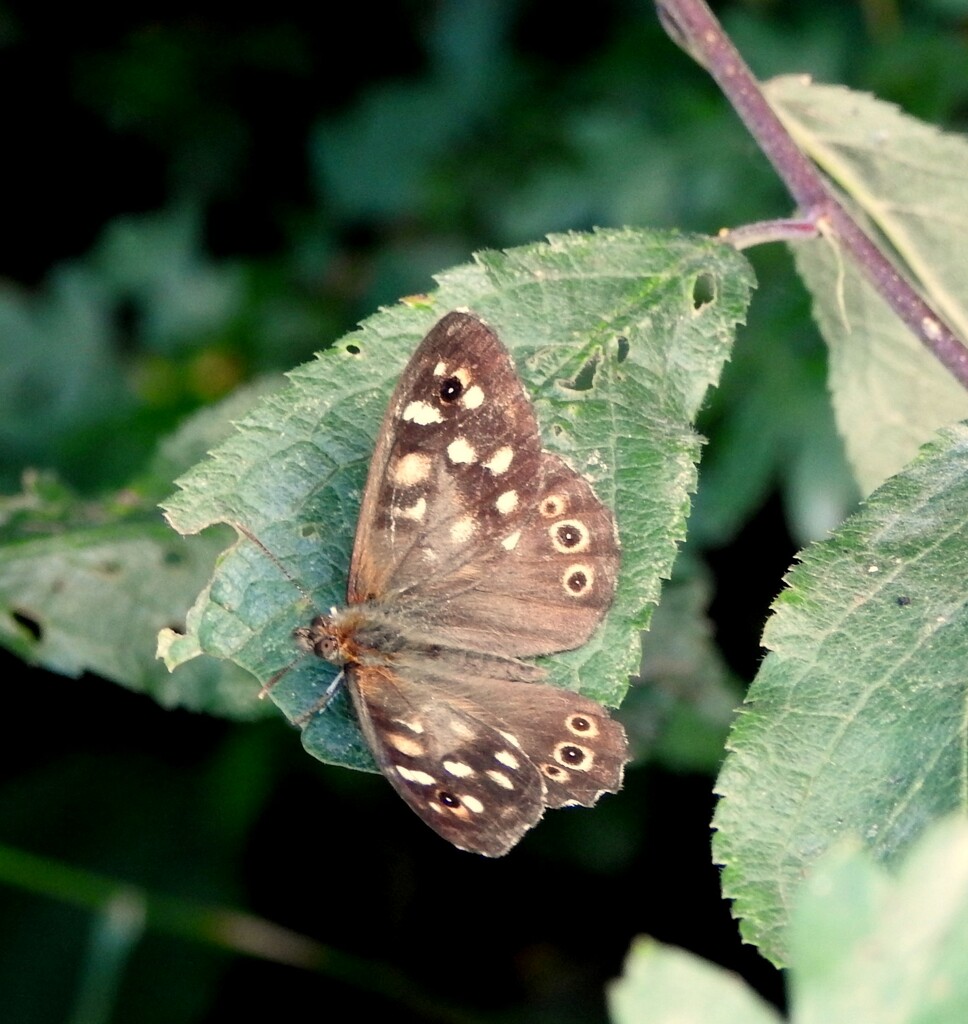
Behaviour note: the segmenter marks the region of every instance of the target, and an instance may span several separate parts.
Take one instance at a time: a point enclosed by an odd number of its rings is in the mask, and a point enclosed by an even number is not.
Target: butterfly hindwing
[[[544,684],[495,679],[463,681],[458,656],[451,667],[453,684],[441,691],[432,684],[391,672],[366,668],[349,670],[349,686],[363,731],[382,770],[396,790],[428,825],[459,848],[491,856],[504,854],[539,820],[547,806],[593,805],[604,792],[616,792],[621,785],[627,747],[624,731],[597,703],[582,696]]]

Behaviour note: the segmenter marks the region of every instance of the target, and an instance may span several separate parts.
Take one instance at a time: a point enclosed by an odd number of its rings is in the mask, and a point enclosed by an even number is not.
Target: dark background
[[[662,34],[649,3],[399,2],[314,9],[280,3],[254,14],[170,3],[125,9],[16,3],[0,5],[0,95],[4,95],[0,352],[9,370],[37,352],[30,389],[2,392],[0,483],[11,494],[27,466],[55,469],[68,484],[91,496],[122,486],[183,417],[249,379],[302,361],[382,304],[434,287],[431,275],[483,249],[531,242],[552,231],[630,224],[704,231],[788,213],[790,203],[710,80]],[[508,857],[494,863],[452,850],[411,815],[382,779],[315,764],[280,719],[245,726],[164,708],[98,678],[69,679],[26,668],[8,655],[0,730],[0,844],[60,863],[205,906],[236,907],[315,938],[340,953],[319,973],[240,956],[149,927],[106,975],[108,1013],[84,1019],[143,1023],[233,1020],[268,1002],[274,1019],[339,1012],[392,1014],[396,1022],[440,1017],[564,1022],[604,1020],[603,984],[620,973],[631,938],[644,933],[735,969],[772,1001],[783,1001],[782,978],[738,938],[708,853],[715,759],[686,766],[661,752],[662,721],[641,722],[641,702],[623,711],[640,747],[624,791],[592,811],[552,814]],[[924,119],[962,130],[968,113],[968,4],[847,4],[832,1],[716,4],[716,10],[760,77],[795,71],[876,93]],[[821,527],[780,467],[788,453],[776,451],[777,470],[727,515],[701,489],[692,550],[712,571],[711,629],[729,673],[748,682],[759,661],[758,633],[796,547]],[[72,1019],[92,990],[91,962],[110,962],[110,930],[87,910],[13,880],[9,858],[0,883],[0,1019],[35,1024]],[[751,253],[761,281],[747,331],[700,428],[710,437],[703,468],[713,474],[729,443],[730,416],[784,350],[799,388],[814,389],[818,432],[831,433],[823,393],[823,351],[809,323],[808,305],[782,252]],[[404,997],[379,994],[393,969],[410,979]]]

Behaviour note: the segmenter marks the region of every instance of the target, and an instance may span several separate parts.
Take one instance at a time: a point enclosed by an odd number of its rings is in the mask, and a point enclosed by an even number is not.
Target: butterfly
[[[589,484],[561,458],[542,449],[537,417],[505,346],[487,323],[467,311],[448,312],[427,334],[405,367],[382,422],[364,489],[349,571],[346,605],[294,631],[298,646],[340,667],[363,735],[381,771],[408,805],[435,831],[458,848],[493,857],[505,854],[552,807],[594,804],[602,793],[619,791],[628,754],[625,732],[598,702],[548,683],[543,668],[523,659],[581,647],[597,628],[612,602],[619,565],[619,548],[613,517]]]

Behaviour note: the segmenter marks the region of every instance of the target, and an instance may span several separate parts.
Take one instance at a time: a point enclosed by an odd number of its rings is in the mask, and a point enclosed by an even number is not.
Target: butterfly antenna
[[[240,523],[234,521],[231,525],[242,535],[258,548],[293,585],[307,601],[311,606],[313,602],[311,595],[296,577],[291,573],[274,553],[252,532]],[[266,688],[271,687],[276,679],[282,675],[292,667],[291,665],[267,684]]]
[[[232,526],[262,552],[266,557],[306,600],[309,605],[313,607],[313,599],[304,586],[292,574],[280,560],[256,535],[241,523],[233,522]],[[258,695],[259,700],[265,699],[276,684],[296,666],[303,661],[307,655],[303,654],[295,659],[276,673],[262,685]],[[334,683],[324,694],[322,707],[331,699],[330,691],[336,688]],[[315,706],[308,714],[312,714],[317,710]],[[302,717],[295,722],[299,725],[302,721]],[[337,676],[337,683],[341,676]]]

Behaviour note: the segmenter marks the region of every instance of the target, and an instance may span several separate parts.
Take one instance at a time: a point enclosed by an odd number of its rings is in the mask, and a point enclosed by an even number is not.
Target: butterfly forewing
[[[436,323],[411,358],[390,401],[367,478],[354,547],[348,586],[349,602],[440,587],[467,562],[469,553],[500,539],[511,501],[521,502],[536,492],[541,450],[537,420],[506,349],[492,331],[475,317],[452,312]]]
[[[536,415],[506,349],[489,326],[471,314],[454,312],[443,316],[418,347],[397,384],[380,431],[363,496],[348,583],[349,607],[296,632],[300,644],[343,667],[362,730],[379,766],[403,798],[432,828],[459,848],[491,856],[503,855],[552,806],[594,803],[602,793],[619,790],[627,754],[625,732],[595,701],[543,683],[544,671],[518,658],[572,649],[585,643],[604,617],[615,591],[619,554],[613,518],[586,480],[560,458],[542,450]]]

